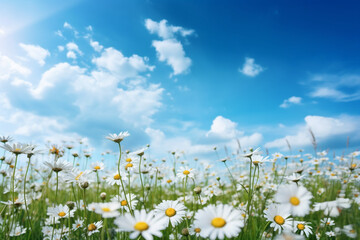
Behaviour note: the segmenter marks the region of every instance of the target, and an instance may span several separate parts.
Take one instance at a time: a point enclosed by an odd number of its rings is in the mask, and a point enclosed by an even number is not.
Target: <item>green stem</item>
[[[27,175],[31,161],[31,156],[27,159],[29,159],[25,175],[24,184],[24,194],[25,208],[27,216],[30,226],[30,230],[29,237],[31,236],[32,230],[32,221],[31,223],[30,218],[27,205],[26,196],[26,181]]]

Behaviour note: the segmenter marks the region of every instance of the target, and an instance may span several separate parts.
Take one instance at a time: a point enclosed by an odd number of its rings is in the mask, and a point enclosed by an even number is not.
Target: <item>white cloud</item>
[[[193,34],[195,30],[188,29],[178,26],[168,25],[166,19],[159,21],[161,22],[156,22],[150,19],[145,19],[145,25],[151,34],[156,34],[164,40],[153,40],[152,45],[156,50],[159,61],[165,62],[172,67],[173,71],[172,75],[176,75],[180,74],[187,73],[190,67],[192,62],[190,58],[185,56],[186,55],[182,44],[176,37],[178,34],[183,37],[185,37]]]
[[[156,84],[151,84],[147,89],[138,87],[134,89],[130,89],[126,90],[122,89],[118,89],[118,93],[114,97],[112,101],[118,108],[118,112],[120,117],[127,122],[132,122],[137,118],[137,122],[147,125],[151,123],[152,121],[151,117],[157,112],[162,105],[161,100],[164,89]]]
[[[43,66],[45,63],[44,59],[48,56],[50,56],[50,52],[47,50],[37,45],[26,44],[20,43],[20,47],[24,49],[27,53],[27,56],[35,60],[39,63],[39,65]]]
[[[247,76],[254,77],[258,75],[258,74],[264,70],[260,65],[256,64],[255,63],[255,59],[251,58],[245,58],[245,62],[241,70],[240,68],[239,71],[240,72]]]
[[[78,46],[78,45],[73,42],[70,42],[66,44],[66,47],[68,51],[67,54],[67,58],[75,59],[77,58],[77,54],[81,55],[83,54],[80,50]]]
[[[65,22],[63,26],[65,28],[69,29],[73,29],[73,27],[71,26],[72,25],[67,22]]]
[[[296,105],[301,104],[302,98],[300,97],[293,96],[289,98],[284,100],[283,103],[279,106],[282,108],[287,108],[292,105]]]
[[[31,70],[29,68],[25,67],[6,56],[0,54],[0,80],[6,80],[13,76],[17,76],[18,75],[23,76],[27,76],[31,74]]]
[[[178,33],[182,36],[185,37],[194,33],[194,30],[190,29],[186,29],[182,27],[178,26],[169,25],[167,24],[167,20],[164,19],[159,22],[156,22],[150,19],[146,19],[145,21],[145,25],[149,32],[153,34],[157,34],[160,38],[167,39],[174,38],[176,33]]]
[[[70,83],[76,79],[82,74],[86,71],[83,69],[77,66],[71,66],[70,64],[66,63],[60,63],[55,65],[51,68],[45,72],[44,72],[40,81],[37,87],[33,89],[31,89],[31,94],[37,99],[41,99],[43,98],[45,93],[51,89],[56,87],[58,89],[64,91],[62,90],[65,90],[60,88],[59,83],[65,83],[65,85],[70,85]]]
[[[183,48],[182,44],[176,40],[172,39],[168,39],[166,40],[160,41],[154,40],[152,44],[155,48],[157,52],[158,59],[163,62],[165,62],[172,67],[173,71],[173,75],[177,75],[179,74],[186,73],[190,67],[192,62],[190,58],[186,57]]]
[[[210,131],[207,134],[207,136],[216,136],[225,139],[231,139],[235,138],[239,136],[239,134],[243,134],[243,133],[238,131],[237,128],[237,123],[234,122],[229,119],[225,118],[221,116],[218,116],[213,120]]]
[[[135,54],[129,57],[125,57],[121,52],[113,48],[106,48],[99,58],[93,58],[92,62],[101,69],[105,69],[109,71],[115,75],[121,80],[128,78],[138,78],[140,73],[148,71],[152,71],[155,67],[147,64],[149,58],[139,56]]]
[[[346,102],[360,100],[360,75],[352,74],[354,75],[337,75],[323,74],[319,74],[313,76],[310,83],[312,90],[310,93],[310,96],[316,98],[324,98],[329,99],[340,102]]]
[[[4,30],[0,28],[0,35],[5,35],[5,31]]]
[[[77,57],[75,53],[76,52],[70,51],[68,51],[66,55],[68,59],[69,58],[72,59],[76,59]]]
[[[265,144],[265,147],[270,148],[279,148],[283,150],[287,149],[286,139],[288,140],[292,147],[305,147],[311,145],[311,136],[308,129],[312,130],[318,142],[324,141],[340,136],[344,136],[344,140],[346,138],[345,135],[352,134],[359,132],[360,128],[360,117],[355,117],[344,115],[337,117],[310,116],[305,116],[305,124],[295,128],[297,129],[295,134],[285,136],[285,137],[274,140]]]
[[[94,41],[91,39],[90,40],[90,44],[93,48],[95,51],[100,52],[102,51],[103,47],[103,46],[98,43],[100,42]]]
[[[64,46],[58,46],[59,53],[60,52],[61,52],[65,50]]]

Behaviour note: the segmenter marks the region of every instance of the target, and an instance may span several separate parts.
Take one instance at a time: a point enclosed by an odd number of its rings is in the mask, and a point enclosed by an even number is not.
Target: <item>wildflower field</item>
[[[155,160],[151,158],[151,146],[135,151],[124,150],[129,132],[121,132],[117,134],[110,134],[106,138],[118,146],[117,158],[110,164],[103,160],[107,157],[113,159],[106,152],[103,159],[94,159],[90,153],[81,149],[81,144],[72,144],[39,146],[17,143],[10,137],[1,137],[1,146],[4,151],[1,158],[1,202],[0,206],[1,224],[0,239],[147,239],[339,239],[358,239],[360,226],[359,151],[351,152],[338,156],[332,156],[328,151],[309,153],[299,152],[295,154],[287,155],[281,153],[267,154],[260,149],[239,150],[230,156],[220,156],[214,147],[214,161],[211,165],[203,163],[201,159],[187,160],[180,153],[171,152],[168,159]]]

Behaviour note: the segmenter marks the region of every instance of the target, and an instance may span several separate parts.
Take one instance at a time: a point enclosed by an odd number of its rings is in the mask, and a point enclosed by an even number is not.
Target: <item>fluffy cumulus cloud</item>
[[[296,105],[301,104],[302,100],[302,98],[300,97],[293,96],[289,98],[284,100],[282,104],[279,106],[282,108],[287,108],[291,106],[292,105]]]
[[[347,137],[350,136],[354,139],[359,139],[360,137],[358,133],[360,129],[360,116],[355,116],[342,115],[337,117],[311,116],[305,116],[305,123],[299,126],[293,128],[292,132],[295,132],[282,138],[279,138],[265,144],[265,147],[270,148],[278,148],[284,150],[288,149],[286,141],[288,141],[292,147],[296,147],[300,148],[304,147],[311,146],[312,142],[312,137],[310,133],[309,128],[313,132],[318,143],[322,143],[333,140],[335,138],[343,138],[345,143]]]
[[[49,56],[50,56],[50,52],[47,50],[37,45],[33,45],[29,44],[19,43],[20,47],[26,51],[27,55],[27,56],[36,61],[42,66],[45,64],[45,58]]]
[[[245,75],[250,77],[254,77],[261,73],[263,71],[264,71],[263,67],[258,64],[255,63],[255,59],[253,58],[245,58],[245,62],[243,65],[243,67],[238,71]]]
[[[183,49],[183,47],[181,43],[173,39],[166,39],[168,40],[158,41],[153,41],[153,43],[152,43],[156,50],[158,55],[158,59],[161,61],[165,62],[173,68],[173,74],[176,75],[183,73],[184,73],[188,70],[191,65],[191,59],[187,57],[185,57],[185,53]]]
[[[323,98],[333,100],[339,102],[347,102],[360,100],[360,75],[355,74],[341,75],[321,74],[313,75],[309,84],[312,89],[309,95],[314,98]]]
[[[121,52],[111,47],[104,50],[100,57],[92,59],[92,62],[99,68],[110,72],[115,75],[119,80],[130,79],[138,78],[142,72],[152,71],[155,67],[147,64],[149,58],[139,56],[135,54],[129,57],[125,57]]]
[[[165,90],[159,83],[151,82],[150,74],[155,67],[150,65],[147,57],[134,54],[126,56],[120,51],[112,47],[105,48],[98,42],[91,40],[90,36],[78,37],[76,43],[72,40],[74,29],[69,23],[65,23],[64,28],[73,31],[64,31],[62,40],[55,47],[59,46],[54,56],[63,55],[71,60],[57,62],[44,70],[37,66],[31,65],[35,68],[34,73],[25,65],[30,63],[26,61],[18,62],[7,56],[0,55],[0,134],[9,134],[17,136],[35,141],[44,142],[44,139],[55,139],[55,137],[79,137],[86,134],[94,135],[94,132],[88,132],[88,126],[92,126],[98,134],[105,135],[112,129],[137,132],[138,136],[146,137],[145,129],[153,122],[154,115],[163,108],[163,97]],[[35,49],[40,52],[39,48],[32,48],[21,43],[18,47],[28,50],[24,55],[35,57]],[[46,53],[37,59],[41,66],[43,60],[51,54]],[[90,44],[92,48],[87,48],[82,44]],[[90,50],[85,54],[79,49]],[[22,56],[18,56],[20,60],[25,58]],[[74,59],[78,61],[70,61]]]
[[[167,20],[162,20],[159,22],[154,21],[150,19],[145,19],[145,26],[150,33],[158,35],[163,40],[153,40],[152,45],[156,50],[159,61],[165,62],[172,67],[173,71],[172,75],[176,75],[186,73],[189,69],[192,63],[190,58],[186,56],[184,49],[182,44],[177,36],[186,37],[193,34],[194,30],[190,29],[186,29],[182,27],[178,26],[168,25]]]
[[[225,118],[221,116],[218,116],[213,120],[210,131],[207,134],[207,136],[216,136],[224,139],[228,139],[235,138],[240,134],[243,134],[237,130],[237,123],[234,122],[229,119]]]

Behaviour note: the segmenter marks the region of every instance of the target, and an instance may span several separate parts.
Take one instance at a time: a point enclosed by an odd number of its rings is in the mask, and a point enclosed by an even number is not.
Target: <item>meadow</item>
[[[360,197],[359,166],[360,151],[346,152],[338,156],[328,151],[317,151],[315,146],[314,152],[278,153],[268,154],[259,148],[241,149],[228,156],[221,156],[214,146],[214,162],[209,163],[198,159],[188,159],[180,152],[170,152],[167,159],[152,159],[150,154],[151,146],[134,151],[123,150],[129,132],[121,132],[117,134],[109,134],[106,138],[118,147],[118,152],[113,154],[103,152],[103,159],[94,159],[91,153],[80,148],[82,144],[66,143],[58,145],[39,146],[17,143],[10,137],[2,136],[0,145],[4,151],[1,158],[0,239],[48,239],[52,240],[69,239],[177,239],[355,239],[359,239],[360,221]],[[103,160],[106,158],[115,159],[112,163]]]

